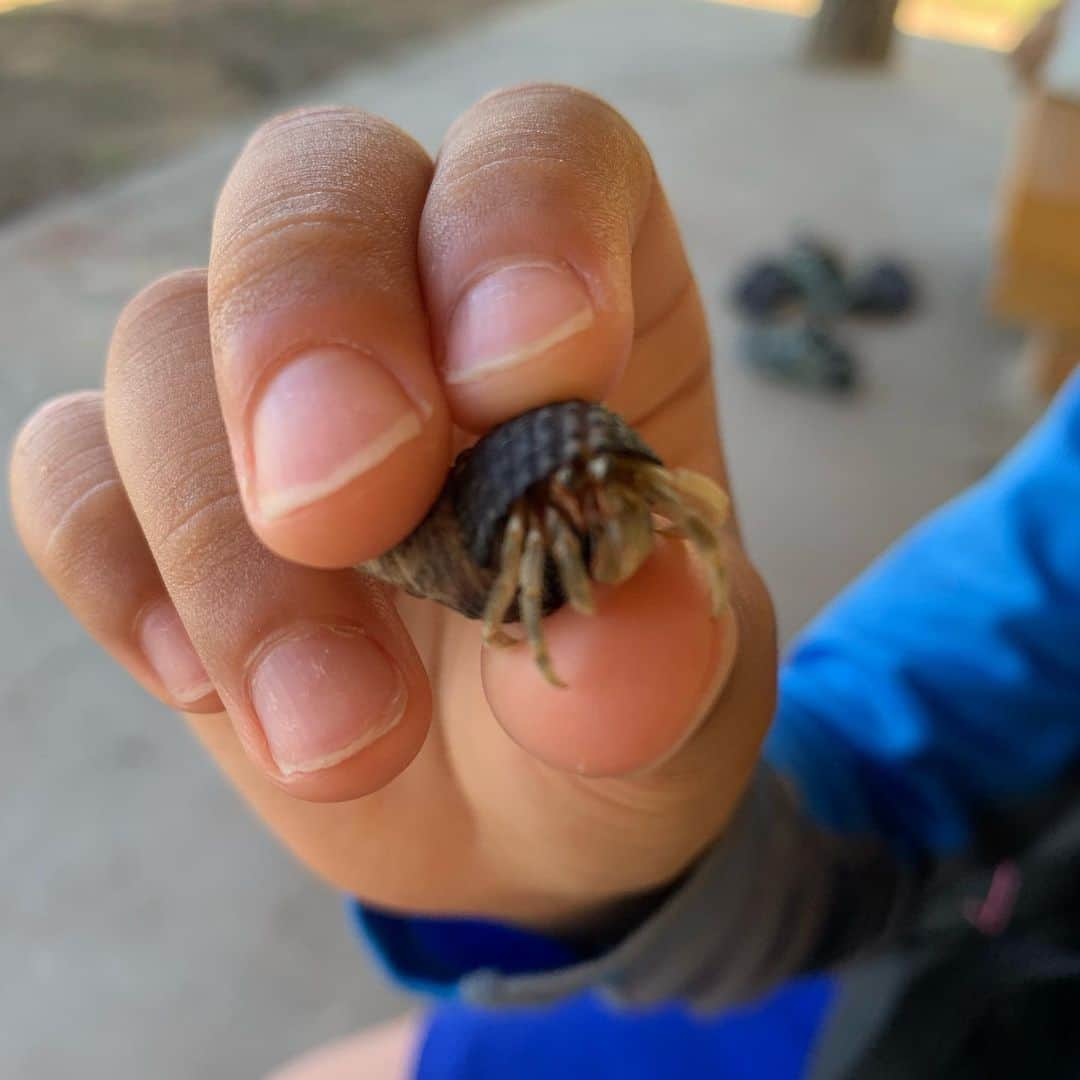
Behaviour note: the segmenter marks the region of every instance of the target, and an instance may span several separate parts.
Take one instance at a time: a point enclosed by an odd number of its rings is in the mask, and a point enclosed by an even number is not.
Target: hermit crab
[[[498,645],[511,642],[502,625],[520,621],[539,669],[551,684],[563,686],[553,669],[544,638],[542,618],[567,603],[582,613],[593,613],[592,581],[615,585],[632,577],[651,553],[657,533],[687,538],[708,569],[714,614],[719,616],[728,600],[721,534],[728,515],[728,496],[704,476],[686,469],[669,469],[624,420],[599,404],[573,400],[535,408],[497,427],[456,458],[438,500],[421,524],[393,549],[360,569],[413,595],[440,602],[466,616],[483,620],[485,642]]]

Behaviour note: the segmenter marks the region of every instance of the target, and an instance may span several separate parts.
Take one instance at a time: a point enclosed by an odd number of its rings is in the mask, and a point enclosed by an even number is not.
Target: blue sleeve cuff
[[[393,914],[368,907],[350,897],[348,908],[354,927],[373,952],[381,967],[396,983],[416,992],[444,998],[453,996],[462,979],[479,971],[491,971],[501,975],[536,974],[556,970],[579,963],[586,958],[558,940],[510,926],[476,920],[449,918],[423,918]]]

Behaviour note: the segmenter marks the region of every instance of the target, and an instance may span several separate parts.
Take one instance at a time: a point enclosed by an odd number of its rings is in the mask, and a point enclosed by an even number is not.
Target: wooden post
[[[1051,329],[1041,329],[1029,335],[1027,351],[1027,369],[1029,384],[1041,402],[1049,403],[1080,364],[1080,331],[1075,330],[1071,332]]]
[[[900,0],[822,0],[820,8],[812,22],[806,55],[812,63],[835,65],[882,65],[889,56],[894,35],[894,18]]]

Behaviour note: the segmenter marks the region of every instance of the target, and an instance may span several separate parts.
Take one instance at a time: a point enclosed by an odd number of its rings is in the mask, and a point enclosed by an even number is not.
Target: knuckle
[[[497,89],[481,97],[464,116],[474,112],[484,113],[494,108],[525,111],[532,115],[546,115],[558,119],[567,117],[578,120],[585,116],[606,122],[613,120],[630,131],[630,126],[611,104],[596,94],[573,85],[541,80],[518,83]]]
[[[253,538],[247,526],[227,445],[227,437],[218,416],[174,417],[175,426],[164,431],[161,443],[151,448],[139,479],[139,512],[153,556],[171,584],[186,588],[204,581],[220,567],[232,565],[243,549],[253,546]]]
[[[179,337],[188,338],[193,330],[205,335],[207,324],[207,291],[205,271],[194,269],[175,272],[157,280],[139,292],[123,309],[115,327],[109,349],[106,374],[106,388],[142,367]]]
[[[578,88],[548,83],[535,83],[499,90],[480,101],[459,120],[447,138],[425,212],[423,242],[433,255],[458,243],[462,231],[473,234],[472,222],[491,220],[490,206],[499,208],[498,221],[534,221],[541,215],[578,230],[579,236],[606,236],[612,244],[628,232],[633,233],[644,214],[652,189],[653,165],[643,141],[627,121],[605,101]]]
[[[305,146],[313,139],[333,146],[354,144],[357,140],[401,155],[415,164],[429,163],[428,155],[419,142],[392,122],[357,107],[331,104],[298,107],[278,114],[257,127],[248,140],[236,167],[242,169],[250,156],[258,157],[267,153],[275,157],[288,148],[290,138],[300,135]]]
[[[378,265],[386,270],[382,281],[400,279],[404,272],[397,245],[387,243],[386,235],[374,235],[372,215],[365,208],[327,198],[322,206],[312,205],[311,199],[288,199],[266,211],[262,219],[251,222],[237,234],[227,253],[212,259],[210,305],[214,327],[218,327],[227,312],[244,316],[259,308],[316,297],[328,286],[327,265],[344,274],[361,262],[369,268]]]
[[[292,111],[270,121],[254,133],[227,180],[216,211],[211,248],[211,302],[215,305],[237,290],[252,284],[275,267],[285,265],[292,275],[310,255],[332,258],[343,249],[408,250],[433,168],[428,154],[413,138],[389,122],[355,108],[322,107]]]
[[[554,151],[577,167],[595,168],[609,174],[613,169],[638,170],[652,168],[645,142],[625,117],[606,101],[592,93],[573,86],[544,82],[534,82],[500,89],[484,97],[464,115],[455,127],[453,137],[467,146],[482,147],[486,142],[517,149],[524,157],[536,152]]]
[[[207,588],[210,582],[220,583],[258,561],[255,550],[258,546],[248,527],[223,437],[214,425],[207,425],[206,430],[190,431],[183,447],[174,446],[145,478],[146,487],[157,495],[144,509],[143,516],[154,557],[173,590],[183,593]]]
[[[241,167],[250,155],[257,157],[262,153],[278,154],[293,136],[300,134],[304,140],[317,139],[332,147],[358,137],[381,140],[392,149],[399,149],[419,161],[428,161],[428,154],[415,138],[388,120],[354,106],[326,104],[302,106],[282,112],[259,125],[248,139],[238,163]]]
[[[178,579],[181,587],[205,580],[231,559],[250,535],[245,526],[225,427],[218,403],[211,357],[205,274],[180,273],[155,282],[128,304],[118,323],[110,353],[106,394],[106,413],[119,471],[138,519],[138,527],[164,576]]]
[[[123,594],[123,585],[132,567],[132,547],[142,540],[134,523],[121,482],[114,473],[94,480],[87,474],[85,487],[58,516],[45,536],[40,558],[49,577],[60,584],[69,593],[76,596],[99,594],[106,583],[113,583],[118,600]]]
[[[242,525],[243,513],[239,495],[235,490],[204,491],[170,512],[170,518],[155,546],[155,558],[165,574],[171,591],[178,602],[218,589],[226,582],[240,575],[251,560],[251,546],[248,533]]]

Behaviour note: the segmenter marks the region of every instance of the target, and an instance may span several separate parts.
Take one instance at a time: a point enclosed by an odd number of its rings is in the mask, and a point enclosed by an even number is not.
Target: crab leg
[[[594,614],[595,608],[589,578],[583,562],[580,543],[577,536],[559,511],[554,506],[548,506],[545,525],[551,544],[550,551],[558,572],[560,582],[568,600],[575,610],[584,614]]]
[[[486,602],[483,617],[483,639],[486,644],[509,645],[513,640],[501,628],[518,588],[525,531],[523,510],[520,505],[513,509],[507,521],[500,549],[499,570]]]
[[[645,478],[642,493],[648,503],[656,512],[670,520],[691,542],[708,567],[713,613],[716,618],[723,612],[728,600],[727,566],[723,555],[720,532],[711,523],[704,520],[665,484],[655,484],[652,478]]]
[[[546,555],[544,536],[537,522],[532,518],[526,535],[524,555],[521,561],[519,606],[522,620],[535,662],[548,682],[557,687],[565,687],[553,671],[542,628],[544,574]]]
[[[727,522],[730,515],[730,499],[720,487],[706,477],[687,469],[668,470],[651,464],[643,464],[634,466],[633,477],[635,488],[644,488],[644,493],[652,490],[670,502],[689,501],[702,517],[718,532]]]
[[[586,518],[588,522],[592,550],[590,572],[593,579],[606,585],[618,582],[621,568],[620,554],[624,541],[621,515],[611,504],[608,491],[601,488],[594,488],[589,492],[586,504]]]
[[[730,519],[731,503],[729,496],[720,487],[707,477],[691,470],[681,468],[673,470],[669,473],[676,490],[708,509],[708,517],[719,528],[723,527]]]
[[[623,542],[618,553],[618,575],[613,583],[617,584],[627,580],[634,575],[652,552],[654,545],[654,531],[651,514],[645,501],[635,492],[621,485],[611,489],[612,502],[617,505]]]
[[[562,514],[573,530],[583,534],[588,528],[581,500],[573,486],[573,476],[571,470],[564,468],[559,470],[548,484],[547,496],[550,501]]]

